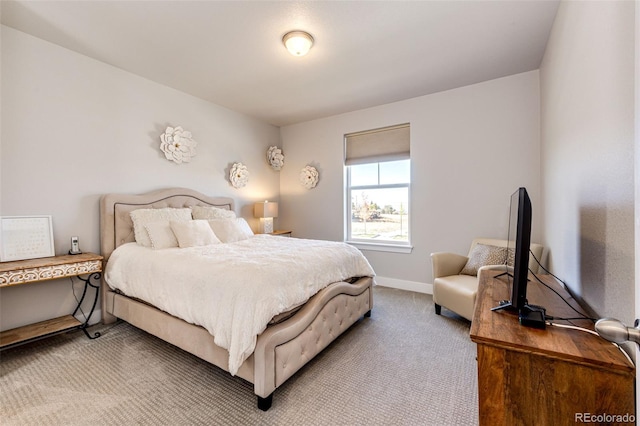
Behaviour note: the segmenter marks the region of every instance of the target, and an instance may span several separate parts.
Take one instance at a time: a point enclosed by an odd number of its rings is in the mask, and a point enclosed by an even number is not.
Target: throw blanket
[[[105,280],[111,288],[120,290],[128,296],[138,298],[188,322],[206,328],[214,337],[215,344],[229,351],[229,371],[234,376],[242,363],[254,351],[258,335],[263,332],[272,317],[302,304],[327,285],[353,277],[374,276],[374,271],[359,250],[345,243],[260,235],[256,235],[243,241],[199,247],[155,250],[132,243],[122,245],[112,253],[105,270]]]

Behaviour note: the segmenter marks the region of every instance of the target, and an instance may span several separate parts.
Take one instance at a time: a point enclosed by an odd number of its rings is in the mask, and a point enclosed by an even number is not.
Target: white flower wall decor
[[[277,171],[281,170],[284,164],[284,156],[281,149],[276,146],[270,146],[267,152],[267,158],[268,162],[273,169]]]
[[[317,184],[319,179],[319,174],[316,168],[312,166],[306,165],[301,171],[299,177],[300,182],[305,188],[310,189],[314,188]]]
[[[190,162],[191,158],[197,153],[195,149],[197,142],[193,140],[191,132],[185,130],[179,126],[177,127],[167,127],[164,134],[161,135],[161,141],[160,148],[167,159],[178,164],[185,162]]]
[[[238,162],[233,164],[230,170],[229,179],[231,183],[234,188],[241,188],[245,186],[248,182],[249,176],[249,172],[246,166],[240,162]]]

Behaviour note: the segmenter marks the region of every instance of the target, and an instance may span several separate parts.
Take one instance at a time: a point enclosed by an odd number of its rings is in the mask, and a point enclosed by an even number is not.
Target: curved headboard
[[[234,211],[234,199],[227,197],[211,197],[194,190],[185,188],[168,188],[141,194],[107,194],[102,196],[100,200],[100,223],[101,253],[106,262],[113,251],[119,246],[126,243],[135,241],[132,221],[130,217],[130,212],[137,209],[158,208],[172,207],[177,208],[189,207],[197,205],[204,206],[213,206]]]

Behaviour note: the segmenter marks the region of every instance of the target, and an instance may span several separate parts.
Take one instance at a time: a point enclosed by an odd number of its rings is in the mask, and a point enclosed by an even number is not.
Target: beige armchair
[[[471,321],[473,316],[475,302],[478,286],[478,279],[477,275],[481,269],[505,269],[504,262],[504,253],[497,259],[493,260],[491,250],[482,246],[475,248],[478,244],[497,247],[507,247],[508,241],[496,239],[480,238],[473,240],[468,256],[444,252],[431,253],[433,272],[433,297],[436,315],[440,315],[442,306],[452,311]],[[538,244],[531,244],[530,248],[535,257],[544,265],[545,248]],[[538,264],[533,256],[529,256],[529,269],[536,274],[538,270]]]

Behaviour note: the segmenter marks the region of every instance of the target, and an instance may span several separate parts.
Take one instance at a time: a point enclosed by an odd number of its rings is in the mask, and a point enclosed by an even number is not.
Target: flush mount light
[[[313,44],[314,39],[309,33],[302,31],[297,30],[289,32],[283,36],[283,43],[290,53],[295,56],[303,56],[307,54]]]

